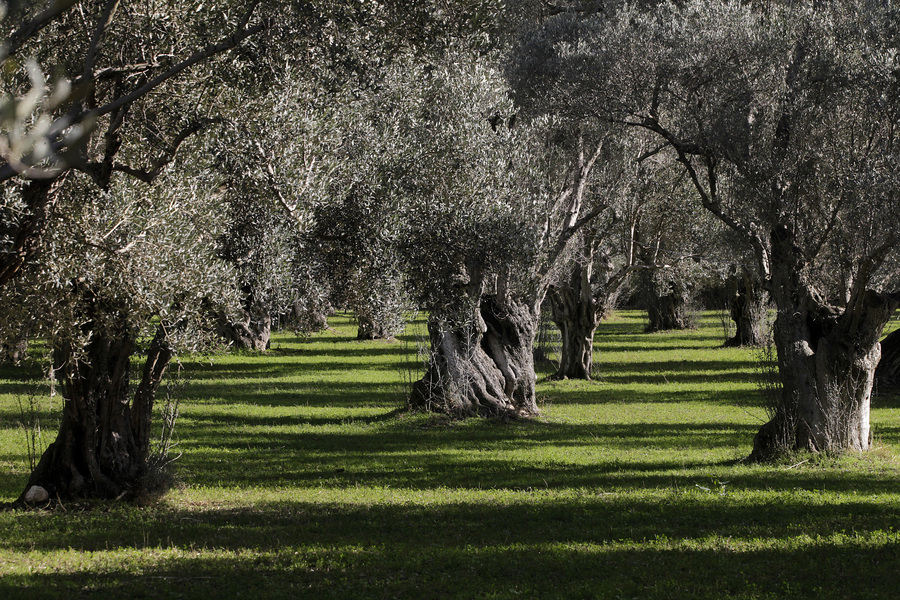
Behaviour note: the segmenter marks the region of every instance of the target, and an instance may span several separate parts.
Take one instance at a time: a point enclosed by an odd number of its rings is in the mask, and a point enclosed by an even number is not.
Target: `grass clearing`
[[[900,557],[900,397],[886,393],[875,399],[872,422],[878,449],[865,457],[803,458],[765,467],[742,464],[765,413],[755,391],[754,350],[723,348],[719,316],[707,313],[693,332],[644,334],[641,313],[623,311],[601,326],[596,343],[597,382],[540,381],[541,418],[505,424],[474,419],[455,423],[434,415],[399,413],[409,377],[418,373],[414,332],[394,342],[357,342],[349,320],[333,319],[333,330],[306,338],[278,335],[269,355],[240,354],[187,358],[177,437],[179,486],[163,498],[140,506],[103,503],[46,511],[0,512],[0,598],[82,598],[118,596],[133,598],[686,598],[894,598]],[[16,400],[40,385],[39,368],[0,370],[0,501],[13,501],[27,477],[25,446]],[[53,440],[54,401],[39,397],[45,442]]]

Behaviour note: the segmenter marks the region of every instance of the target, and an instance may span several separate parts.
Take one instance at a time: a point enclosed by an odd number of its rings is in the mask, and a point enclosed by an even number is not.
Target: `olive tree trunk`
[[[476,415],[492,417],[515,417],[536,414],[535,376],[532,349],[536,323],[535,311],[525,303],[493,296],[484,296],[465,323],[453,323],[432,314],[428,323],[431,353],[424,377],[413,385],[410,402],[414,406],[447,413],[457,417]]]
[[[65,344],[54,351],[55,374],[61,386],[64,404],[60,430],[56,439],[43,454],[18,502],[24,501],[26,492],[34,485],[44,488],[51,498],[67,499],[89,497],[117,499],[140,493],[149,451],[151,417],[156,392],[174,352],[165,340],[165,332],[160,328],[150,347],[141,380],[134,395],[133,401],[129,403],[130,360],[135,348],[135,342],[126,331],[110,332],[107,336],[95,332],[88,346],[81,352]]]
[[[392,338],[402,330],[403,322],[399,312],[393,312],[389,310],[373,310],[366,308],[362,309],[358,308],[355,311],[355,316],[357,323],[357,340],[376,340],[376,339],[387,340]]]
[[[688,302],[684,296],[674,291],[666,294],[651,293],[646,297],[648,322],[646,329],[647,332],[690,329],[691,325],[687,315]]]
[[[594,335],[604,315],[614,302],[613,298],[619,285],[603,286],[595,291],[591,281],[591,264],[572,264],[567,281],[559,285],[549,287],[546,298],[550,301],[551,316],[561,333],[561,343],[558,369],[552,378],[561,379],[568,378],[590,380],[593,368],[593,349]]]
[[[238,348],[263,352],[270,347],[270,342],[272,319],[268,306],[256,300],[249,300],[244,307],[239,320],[229,320],[223,315],[221,319],[220,332],[223,337]]]
[[[754,283],[752,276],[745,271],[729,282],[729,297],[728,301],[731,319],[735,322],[735,335],[725,341],[725,347],[735,347],[742,346],[759,347],[765,345],[766,341],[765,323],[767,307],[767,300],[765,291],[759,285]]]
[[[772,410],[772,417],[755,436],[751,459],[763,460],[783,450],[807,450],[817,452],[867,451],[870,446],[870,409],[875,370],[881,355],[879,338],[884,326],[900,303],[897,296],[861,289],[855,291],[844,309],[826,305],[805,286],[801,268],[802,256],[786,232],[773,234],[772,296],[778,310],[773,332],[779,373],[780,396]]]
[[[600,316],[592,298],[583,296],[578,289],[567,286],[549,288],[547,296],[551,306],[551,316],[561,333],[561,343],[558,370],[552,377],[559,380],[568,378],[590,380],[593,366],[593,340]]]

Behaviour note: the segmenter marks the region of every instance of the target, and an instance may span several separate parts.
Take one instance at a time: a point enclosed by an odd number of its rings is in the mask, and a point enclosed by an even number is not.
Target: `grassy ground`
[[[900,551],[900,396],[878,396],[872,418],[878,449],[867,456],[754,466],[741,463],[766,412],[755,392],[753,350],[720,348],[723,337],[717,316],[706,315],[697,331],[647,335],[639,313],[623,312],[602,326],[597,337],[598,382],[540,382],[541,418],[504,424],[477,420],[450,422],[434,416],[398,412],[409,378],[418,374],[414,335],[392,342],[355,342],[349,322],[334,318],[334,330],[308,338],[278,336],[269,355],[224,355],[186,360],[176,466],[181,485],[159,500],[138,505],[72,504],[54,511],[0,512],[0,598],[588,598],[895,598]],[[14,500],[27,477],[26,445],[17,404],[35,390],[40,371],[5,369],[0,386],[0,502]],[[49,443],[59,399],[48,400],[45,388],[35,399]]]

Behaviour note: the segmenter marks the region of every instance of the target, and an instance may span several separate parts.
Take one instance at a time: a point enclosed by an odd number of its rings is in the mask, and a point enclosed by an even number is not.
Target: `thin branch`
[[[38,34],[42,29],[82,0],[57,0],[56,2],[29,22],[25,23],[7,38],[0,48],[0,62],[6,61],[17,53],[25,43]]]
[[[209,118],[195,121],[190,124],[179,132],[172,142],[152,164],[149,169],[139,169],[117,163],[112,164],[112,169],[118,172],[122,172],[146,183],[150,183],[155,180],[164,168],[173,161],[180,146],[187,138],[204,129],[213,123],[221,119]]]
[[[219,42],[211,45],[199,51],[150,80],[142,86],[130,93],[94,110],[87,111],[79,116],[77,120],[81,121],[93,117],[98,117],[112,112],[120,107],[134,102],[147,94],[163,83],[198,63],[218,54],[234,48],[246,39],[262,31],[268,27],[268,23],[261,23],[251,28],[238,31]]]
[[[266,21],[248,29],[241,29],[217,43],[208,46],[156,76],[126,95],[118,98],[98,108],[82,112],[70,117],[59,117],[51,128],[56,134],[75,124],[91,121],[97,117],[111,113],[131,104],[149,93],[161,84],[193,66],[215,55],[232,49],[248,38],[266,29],[270,24]],[[22,174],[27,175],[30,171],[8,163],[0,167],[0,183]],[[50,145],[57,154],[65,147],[65,140],[56,140]],[[249,12],[243,16],[242,23],[246,23],[258,3],[254,3]],[[119,169],[126,172],[127,167]]]
[[[98,51],[108,29],[111,24],[119,4],[120,0],[108,0],[96,28],[86,57],[83,71],[83,75],[86,79],[90,79],[95,63]]]

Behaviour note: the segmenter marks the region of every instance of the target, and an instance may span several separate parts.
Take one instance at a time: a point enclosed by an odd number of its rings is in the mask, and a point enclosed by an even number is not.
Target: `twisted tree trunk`
[[[532,350],[536,321],[533,310],[523,302],[485,295],[466,323],[453,324],[434,315],[429,318],[428,326],[431,348],[431,355],[424,377],[414,384],[411,396],[411,405],[460,417],[474,415],[494,417],[516,417],[536,414],[535,377]]]
[[[816,452],[867,451],[870,446],[870,409],[875,370],[881,355],[879,340],[882,329],[900,303],[900,297],[867,290],[858,290],[843,309],[828,306],[807,288],[801,271],[802,255],[786,231],[778,231],[773,236],[773,255],[772,292],[778,311],[774,329],[781,389],[771,420],[762,427],[755,437],[751,459],[764,460],[783,450],[807,450]]]
[[[687,298],[673,290],[671,293],[664,294],[650,293],[647,297],[647,306],[648,324],[646,328],[646,332],[689,329],[691,326],[686,314],[687,310]]]
[[[725,347],[749,346],[754,347],[763,346],[766,342],[764,328],[766,305],[765,291],[758,285],[754,285],[753,278],[746,271],[732,279],[729,285],[730,296],[729,301],[730,315],[735,324],[735,335],[725,341]]]
[[[547,297],[550,302],[552,319],[561,332],[561,344],[558,371],[552,376],[557,379],[564,379],[568,378],[590,380],[593,367],[593,348],[594,334],[611,302],[605,289],[595,296],[591,280],[591,269],[589,265],[575,263],[570,268],[568,280],[559,285],[548,288]]]
[[[568,378],[590,380],[593,366],[593,342],[594,334],[599,323],[599,316],[592,298],[583,298],[578,290],[565,286],[552,288],[547,292],[551,303],[551,315],[561,334],[561,343],[558,370],[552,377],[559,380]]]
[[[270,347],[270,341],[272,320],[269,308],[257,300],[249,299],[244,306],[240,320],[234,321],[229,320],[223,315],[221,319],[220,334],[238,348],[263,352]]]
[[[45,488],[51,498],[67,499],[84,497],[123,498],[140,492],[149,452],[151,418],[155,394],[174,352],[165,341],[165,332],[160,328],[150,347],[142,378],[132,403],[129,402],[130,359],[135,349],[135,342],[127,331],[122,329],[105,335],[95,332],[88,346],[81,352],[66,344],[54,351],[55,373],[61,385],[64,402],[61,426],[57,438],[43,454],[18,502],[24,501],[26,492],[34,486]]]
[[[391,336],[386,327],[366,315],[361,315],[357,314],[357,340],[364,340],[389,339]]]

